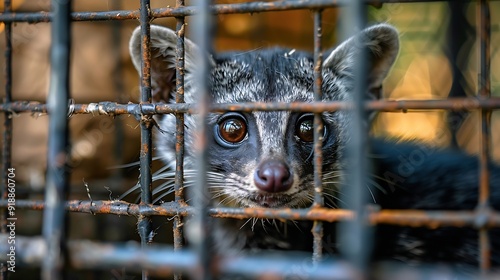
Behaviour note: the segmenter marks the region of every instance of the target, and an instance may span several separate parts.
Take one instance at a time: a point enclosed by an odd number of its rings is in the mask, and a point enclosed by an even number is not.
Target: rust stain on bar
[[[175,145],[176,159],[176,163],[174,189],[174,200],[179,205],[185,205],[184,196],[184,132],[185,134],[184,127],[185,126],[183,113],[179,113],[175,115],[176,117],[176,141]],[[177,37],[176,54],[176,94],[175,98],[177,104],[184,104],[184,86],[185,48],[184,44],[185,26],[186,26],[184,17],[176,17],[176,33]],[[173,219],[173,232],[174,250],[178,250],[182,249],[184,242],[184,223],[183,216],[179,215],[175,215]],[[184,0],[176,0],[176,8],[184,7]],[[182,274],[175,273],[174,276],[174,280],[182,280]]]
[[[368,213],[368,222],[372,224],[388,224],[413,227],[426,226],[433,228],[445,226],[470,227],[476,227],[478,220],[484,221],[484,227],[500,227],[500,212],[491,210],[487,211],[444,211],[434,210],[430,211],[416,210],[381,210]],[[246,219],[251,217],[290,220],[319,220],[327,222],[334,222],[353,219],[354,215],[353,211],[342,209],[319,208],[301,209],[281,209],[259,208],[213,208],[209,210],[211,216],[218,218],[227,218]],[[66,202],[66,210],[74,212],[139,216],[173,216],[177,215],[186,216],[193,214],[192,207],[170,202],[159,205],[146,204],[142,205],[120,201],[89,201],[73,200]],[[18,200],[15,205],[20,209],[43,210],[46,204],[42,201]],[[7,200],[0,200],[0,207],[7,207]]]
[[[323,8],[336,6],[340,1],[324,0],[308,1],[302,0],[291,2],[262,2],[216,5],[212,6],[212,13],[217,14],[224,14],[247,13],[275,11],[309,8]],[[73,12],[70,18],[74,21],[97,21],[140,19],[140,11],[136,10],[122,10],[118,11],[94,12]],[[39,12],[37,13],[6,13],[0,14],[0,21],[7,22],[26,22],[30,23],[49,22],[52,20],[52,13],[48,12]],[[174,8],[161,8],[151,10],[151,18],[192,16],[198,13],[197,7],[186,7],[182,6]]]
[[[350,0],[316,0],[308,1],[303,0],[299,1],[286,1],[264,2],[241,3],[235,4],[222,4],[212,6],[212,14],[228,14],[247,13],[268,12],[285,10],[312,9],[329,8],[347,5]],[[71,17],[72,21],[96,21],[123,20],[140,19],[140,11],[136,10],[115,10],[117,11],[93,12],[72,12]],[[25,22],[29,23],[50,22],[52,19],[52,13],[48,12],[38,12],[36,13],[0,13],[0,22]],[[197,13],[196,7],[179,7],[177,8],[159,8],[151,10],[151,16],[154,18],[191,16]],[[366,3],[379,6],[382,3],[403,3],[426,2],[438,2],[442,0],[367,0]]]
[[[12,102],[8,102],[0,104],[0,111],[6,112],[17,113],[29,112],[32,113],[42,113],[46,114],[47,112],[47,106],[46,104],[42,104],[38,102],[32,101],[16,101]]]
[[[322,155],[323,139],[323,124],[320,112],[316,112],[314,118],[314,187],[315,189],[314,206],[323,206],[323,197],[322,193],[323,189],[322,176],[323,154]],[[322,75],[322,50],[321,44],[322,32],[321,27],[322,13],[320,10],[315,12],[314,19],[314,83],[313,87],[314,95],[314,101],[318,103],[322,101],[322,86],[323,82]]]
[[[332,222],[342,220],[352,219],[353,215],[352,211],[340,209],[319,208],[303,209],[280,209],[258,208],[216,208],[210,210],[210,214],[214,217],[221,218],[229,218],[246,219],[252,217],[267,219],[265,218],[275,218],[285,220],[318,220]]]
[[[144,89],[146,89],[150,92],[151,92],[151,72],[150,74],[151,66],[151,58],[150,43],[150,39],[149,32],[146,33],[148,34],[143,34],[142,43],[142,67],[141,88],[142,86],[141,94],[143,94],[142,98],[140,99],[144,102],[151,102],[151,96],[147,98],[144,97],[145,92],[144,94]],[[150,95],[152,94],[150,93],[148,94]]]
[[[323,186],[323,180],[322,182],[323,172],[322,168],[323,164],[323,132],[324,126],[321,113],[314,113],[314,158],[314,200],[313,207],[324,207]],[[322,20],[322,10],[317,10],[314,14],[314,82],[313,86],[314,96],[314,102],[322,102],[322,86],[323,82],[322,69],[322,64],[323,60],[321,38],[322,40],[322,28],[321,24]],[[313,235],[313,261],[318,262],[323,256],[323,222],[315,220],[311,231]]]
[[[135,111],[136,117],[140,115],[141,140],[140,163],[140,176],[139,181],[141,193],[140,194],[140,210],[146,205],[151,204],[152,200],[152,126],[150,110],[155,108],[151,103],[152,99],[151,86],[151,54],[150,33],[151,9],[149,0],[140,0],[140,18],[141,44],[141,81],[140,86],[141,90],[140,95],[140,107]],[[144,248],[152,243],[154,235],[152,231],[152,222],[150,216],[139,214],[137,217],[137,228],[141,241],[141,246]],[[149,274],[147,270],[142,270],[142,280],[150,279]]]
[[[443,110],[460,111],[464,110],[487,109],[496,110],[500,109],[500,97],[493,97],[486,99],[479,99],[476,97],[469,97],[467,98],[452,98],[444,100],[384,100],[370,101],[365,103],[365,109],[386,112],[406,112],[412,110]],[[348,102],[318,102],[304,103],[300,102],[290,103],[271,103],[257,102],[255,103],[221,104],[211,104],[210,111],[215,112],[238,111],[244,112],[257,111],[284,111],[320,113],[326,111],[330,111],[347,110],[352,108],[352,104]],[[104,101],[104,102],[85,104],[73,104],[73,114],[90,114],[94,112],[106,112],[110,115],[131,114],[135,114],[140,111],[139,104],[133,103],[125,104],[121,104],[114,102]],[[4,112],[23,113],[47,113],[46,104],[42,104],[38,102],[24,101],[15,101],[10,103],[4,103],[0,104],[0,111]],[[196,109],[196,105],[188,103],[178,104],[154,103],[154,113],[159,114],[184,113],[199,113]],[[98,110],[90,110],[88,106],[93,106],[93,104],[98,104]]]

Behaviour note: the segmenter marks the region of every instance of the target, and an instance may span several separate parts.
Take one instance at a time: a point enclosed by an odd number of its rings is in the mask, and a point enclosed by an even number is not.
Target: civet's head
[[[277,112],[243,112],[209,113],[210,134],[209,139],[210,189],[216,202],[228,206],[293,207],[306,207],[311,204],[313,195],[313,115],[308,113],[281,111]],[[212,99],[214,103],[279,102],[313,102],[313,60],[310,54],[288,49],[273,49],[215,55],[210,61],[212,69],[210,74]],[[353,89],[353,70],[355,57],[360,47],[367,47],[369,55],[369,73],[367,83],[370,94],[379,94],[382,84],[396,57],[399,49],[398,32],[388,24],[379,24],[366,29],[326,54],[323,64],[323,101],[348,100]],[[175,94],[175,50],[177,38],[174,31],[160,26],[151,26],[151,43],[152,53],[151,72],[154,101],[173,103]],[[335,196],[334,192],[341,175],[341,160],[343,147],[348,138],[349,122],[345,112],[324,112],[323,117],[324,127],[323,158],[324,188],[331,191],[329,196]],[[175,118],[172,114],[159,117],[160,128],[166,132],[156,134],[156,148],[165,163],[175,167]],[[195,73],[201,53],[195,44],[185,39],[185,103],[197,103]],[[187,169],[192,169],[195,158],[193,141],[196,125],[194,116],[185,115],[185,163]],[[130,51],[134,65],[141,73],[140,30],[136,28],[130,42]]]

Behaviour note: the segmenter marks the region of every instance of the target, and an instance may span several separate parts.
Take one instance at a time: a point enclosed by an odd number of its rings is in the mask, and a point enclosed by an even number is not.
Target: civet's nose
[[[290,189],[293,183],[293,177],[288,166],[283,162],[279,160],[266,160],[268,161],[261,162],[254,174],[254,182],[257,188],[261,190],[269,193],[273,193],[284,192]]]

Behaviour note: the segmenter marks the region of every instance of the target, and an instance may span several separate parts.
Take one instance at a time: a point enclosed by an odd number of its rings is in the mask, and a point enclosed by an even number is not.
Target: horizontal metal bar
[[[125,244],[112,245],[108,243],[100,243],[86,240],[68,241],[69,261],[72,267],[78,269],[108,269],[126,266],[130,272],[139,272],[142,268],[159,276],[171,275],[175,271],[183,271],[187,273],[194,273],[199,267],[195,252],[190,250],[182,250],[174,251],[171,246],[152,245],[142,249],[138,243],[129,241]],[[330,258],[328,262],[315,263],[314,268],[303,266],[309,264],[310,255],[306,253],[286,254],[285,256],[281,254],[266,253],[262,254],[242,255],[227,257],[221,257],[214,261],[214,272],[228,275],[241,274],[258,278],[266,275],[265,279],[298,279],[292,276],[306,276],[310,279],[354,279],[355,272],[346,262],[334,261]],[[32,266],[38,266],[46,256],[47,251],[43,240],[38,237],[30,237],[16,236],[16,263],[22,263]],[[8,235],[2,234],[0,238],[0,261],[7,261],[9,250]]]
[[[212,6],[212,13],[217,14],[252,13],[304,9],[314,9],[343,6],[348,4],[350,0],[298,0],[296,1],[255,2],[234,4],[222,4]],[[71,14],[72,21],[95,21],[122,20],[139,19],[140,15],[140,10],[116,10],[118,11],[94,12],[75,12]],[[36,13],[0,13],[0,22],[26,22],[30,23],[49,22],[52,20],[52,12],[38,12]],[[152,9],[151,14],[152,18],[191,16],[198,13],[197,8],[193,6],[186,7],[170,8],[171,7]],[[433,2],[437,2],[441,0],[366,0],[366,4],[397,3]]]
[[[376,210],[370,209],[371,213],[367,217],[370,224],[388,224],[402,226],[420,227],[427,226],[432,228],[448,226],[461,227],[500,227],[500,212],[490,210],[472,211],[449,211],[397,210]],[[308,209],[281,209],[259,208],[213,208],[209,210],[210,215],[217,218],[226,218],[247,219],[252,217],[266,219],[309,220],[332,222],[351,220],[355,217],[352,211],[343,209],[335,209],[315,207]],[[109,214],[133,216],[186,216],[194,213],[192,207],[186,207],[173,202],[165,203],[161,205],[143,205],[130,203],[123,201],[109,201],[105,200],[89,201],[74,200],[66,202],[66,211],[99,214]],[[20,209],[43,210],[45,206],[44,201],[16,200],[16,207]],[[5,200],[0,200],[0,207],[7,207],[9,203]]]
[[[284,1],[262,2],[251,2],[235,4],[228,4],[212,5],[212,14],[227,14],[250,13],[266,12],[303,9],[321,9],[331,7],[347,6],[351,0],[296,0],[294,1]],[[197,13],[196,7],[185,7],[185,9],[175,8],[160,8],[152,11],[152,16],[156,18],[165,17],[191,16]],[[370,0],[366,0],[365,4],[375,4],[379,5],[382,3],[403,3],[426,2],[438,2],[439,0]]]
[[[14,101],[10,103],[4,103],[0,104],[0,111],[3,112],[22,113],[26,112],[35,113],[47,114],[47,105],[39,102],[33,101]]]
[[[488,109],[495,110],[500,109],[500,97],[494,97],[486,99],[473,97],[465,98],[454,98],[439,100],[378,100],[365,102],[365,109],[370,110],[386,112],[406,112],[412,110],[445,110],[458,111],[480,109]],[[122,104],[104,101],[106,102],[83,104],[74,104],[70,105],[70,115],[77,114],[109,115],[113,116],[123,114],[160,114],[183,113],[196,113],[197,111],[195,104],[186,103],[184,104],[173,104],[157,103],[146,106],[142,104]],[[220,104],[212,104],[210,108],[211,112],[238,111],[244,112],[257,111],[289,111],[300,112],[304,111],[318,113],[329,111],[347,110],[352,109],[352,104],[348,102],[316,102],[306,103],[302,102],[286,103],[271,103],[258,102],[254,103]],[[23,101],[16,101],[14,102],[0,104],[0,112],[26,113],[24,112],[47,114],[46,104],[42,104],[37,102]]]
[[[173,251],[173,247],[162,245],[156,245],[143,248],[136,242],[129,241],[125,244],[116,244],[102,243],[86,240],[73,240],[66,243],[70,255],[69,262],[72,267],[78,269],[106,269],[126,267],[129,272],[138,272],[142,269],[146,269],[154,275],[166,277],[176,271],[192,272],[197,269],[196,254],[190,250]],[[214,271],[219,275],[225,275],[229,276],[242,275],[252,279],[267,279],[271,280],[286,279],[327,279],[331,280],[340,279],[359,279],[359,272],[346,262],[326,257],[322,262],[311,263],[310,254],[300,253],[266,253],[241,254],[237,256],[221,256],[214,264]],[[409,266],[386,263],[374,267],[374,271],[379,279],[404,279],[408,278],[423,279],[457,279],[462,277],[453,274],[453,270],[444,270],[442,265],[435,267],[427,266],[425,270],[420,270]],[[42,239],[38,237],[32,237],[16,236],[16,263],[38,267],[46,256],[47,251]],[[8,235],[0,235],[0,261],[7,261],[9,250]],[[500,275],[492,273],[488,275],[488,279],[497,279]]]
[[[139,272],[143,269],[147,269],[152,275],[166,277],[177,271],[191,272],[197,268],[196,255],[192,250],[184,250],[174,251],[171,246],[159,245],[153,245],[146,248],[141,248],[138,242],[129,241],[125,244],[118,244],[102,243],[86,240],[69,240],[67,244],[70,265],[77,269],[107,269],[127,267],[129,272]],[[331,280],[340,279],[359,279],[359,271],[346,262],[326,257],[322,262],[311,263],[310,255],[305,253],[295,253],[263,252],[265,253],[240,254],[236,256],[222,256],[215,261],[214,269],[217,274],[229,276],[243,275],[251,279],[266,279],[270,280],[287,279],[327,279]],[[435,267],[430,265],[415,267],[392,263],[385,263],[374,266],[373,273],[380,279],[390,280],[411,278],[416,279],[462,279],[464,275],[454,275],[452,269],[444,269],[442,264]],[[46,257],[47,251],[42,238],[34,237],[16,236],[16,263],[20,266],[39,266],[42,260]],[[10,252],[8,241],[9,235],[1,234],[0,239],[0,261],[6,261]],[[483,274],[489,279],[499,279],[500,275],[496,273]],[[477,279],[471,274],[469,279]]]

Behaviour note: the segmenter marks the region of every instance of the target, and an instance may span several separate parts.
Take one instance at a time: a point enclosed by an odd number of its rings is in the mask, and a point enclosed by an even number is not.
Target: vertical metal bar
[[[6,201],[8,193],[7,191],[8,181],[8,176],[9,168],[12,168],[11,163],[12,141],[12,133],[13,129],[12,120],[12,113],[8,112],[4,112],[4,128],[2,152],[2,173],[1,198]],[[4,75],[5,81],[5,98],[4,102],[8,105],[12,100],[12,23],[5,23],[5,40],[6,44],[4,53],[5,61],[5,71]],[[0,229],[1,233],[7,233],[7,208],[1,208],[1,216]],[[1,279],[7,279],[7,267],[6,263],[2,262],[0,267],[1,271]],[[12,5],[11,0],[4,0],[4,13],[10,13],[12,10]]]
[[[151,104],[152,100],[151,85],[151,60],[150,37],[150,0],[141,0],[140,7],[141,45],[141,53],[142,57],[141,64],[141,104]],[[140,204],[152,204],[152,125],[148,118],[143,118],[140,123],[141,131],[140,173],[141,196],[141,200]],[[152,222],[150,217],[141,215],[138,219],[138,229],[141,239],[141,245],[144,247],[152,242]],[[149,275],[147,271],[143,270],[142,275],[142,279],[149,279]]]
[[[196,42],[200,50],[200,58],[197,71],[198,105],[199,112],[198,119],[196,143],[197,155],[198,159],[196,168],[198,173],[196,185],[192,189],[193,205],[196,210],[189,229],[188,230],[188,235],[198,254],[199,266],[196,272],[195,279],[212,279],[211,266],[210,261],[213,257],[210,252],[211,242],[208,209],[210,202],[209,194],[207,189],[208,153],[207,137],[208,133],[207,114],[208,116],[210,101],[210,89],[209,85],[210,69],[209,54],[211,50],[212,21],[210,9],[212,1],[204,0],[198,0],[194,2],[199,9],[199,14],[194,18],[193,31]]]
[[[364,103],[366,99],[367,87],[366,83],[368,71],[366,61],[368,57],[366,47],[362,40],[366,40],[363,35],[356,38],[355,47],[351,50],[356,52],[353,56],[355,59],[353,67],[354,91],[352,94],[354,107],[353,111],[349,112],[351,117],[350,138],[347,144],[346,151],[347,168],[346,181],[343,200],[357,214],[355,220],[341,224],[341,235],[342,253],[351,263],[359,269],[360,273],[366,270],[369,252],[370,252],[366,226],[365,225],[365,211],[366,195],[365,188],[369,165],[367,157],[369,141],[368,136],[367,129],[364,124],[366,119],[366,113],[364,110]],[[366,25],[366,8],[363,0],[353,0],[347,7],[342,19],[344,28],[351,30],[344,30],[344,34],[355,34],[354,28],[363,29]]]
[[[447,36],[446,53],[447,58],[450,63],[452,72],[452,84],[448,96],[449,98],[460,97],[467,97],[467,92],[471,92],[470,84],[465,82],[463,71],[467,66],[473,45],[470,41],[468,32],[472,27],[467,19],[466,14],[470,3],[463,1],[449,1],[448,3],[450,18],[447,26],[446,35]],[[451,111],[447,113],[447,121],[451,134],[450,146],[455,149],[459,149],[457,134],[465,119],[470,115],[470,111]]]
[[[480,71],[478,79],[478,85],[479,89],[478,98],[487,98],[491,97],[490,84],[490,15],[489,4],[487,0],[479,0],[477,3],[477,25],[480,43]],[[481,132],[480,175],[479,204],[479,210],[487,210],[488,206],[488,201],[490,193],[489,184],[489,172],[488,168],[490,144],[490,136],[491,110],[480,109]],[[491,250],[487,227],[482,227],[479,231],[479,245],[480,249],[479,260],[482,273],[485,272],[491,267]]]
[[[66,223],[67,215],[64,207],[68,191],[68,177],[67,162],[69,149],[68,134],[68,122],[67,118],[69,93],[71,30],[70,23],[71,1],[53,0],[52,5],[53,16],[52,20],[51,73],[50,86],[47,106],[50,117],[47,168],[47,182],[45,196],[46,207],[44,212],[43,235],[46,241],[48,253],[42,263],[42,278],[47,280],[62,279],[66,255],[64,244],[66,235]]]
[[[126,103],[129,99],[123,94],[125,91],[125,83],[123,77],[125,67],[120,53],[115,51],[113,59],[114,60],[113,71],[113,85],[116,92],[116,100],[121,103]],[[114,143],[113,152],[114,164],[118,165],[124,163],[124,149],[125,135],[123,117],[116,117],[114,120],[115,131],[114,132]],[[116,50],[120,49],[123,44],[123,40],[121,32],[123,25],[123,21],[112,21],[111,24],[112,48]],[[114,170],[110,179],[113,183],[114,187],[123,185],[124,179],[125,169],[121,168],[118,168]],[[112,0],[109,7],[113,10],[121,10],[121,0]]]
[[[185,204],[184,197],[184,187],[183,183],[184,175],[184,114],[180,113],[176,115],[176,160],[175,183],[174,187],[175,193],[175,201],[179,204]],[[184,84],[185,50],[184,46],[185,24],[185,17],[176,17],[176,24],[177,44],[176,49],[176,103],[184,103]],[[183,247],[183,217],[177,214],[174,218],[173,233],[175,251]],[[176,0],[176,7],[182,7],[185,5],[184,0]],[[176,280],[181,280],[183,275],[175,273],[174,278]]]
[[[321,113],[316,113],[314,117],[314,185],[315,195],[313,207],[322,207],[324,203],[322,183],[322,172],[323,156],[322,152],[323,142],[323,124],[321,116]],[[313,88],[315,101],[322,101],[322,41],[322,10],[317,10],[314,15],[314,83]],[[314,223],[312,231],[314,239],[313,244],[313,261],[319,261],[322,256],[323,223],[320,221],[314,221]]]

